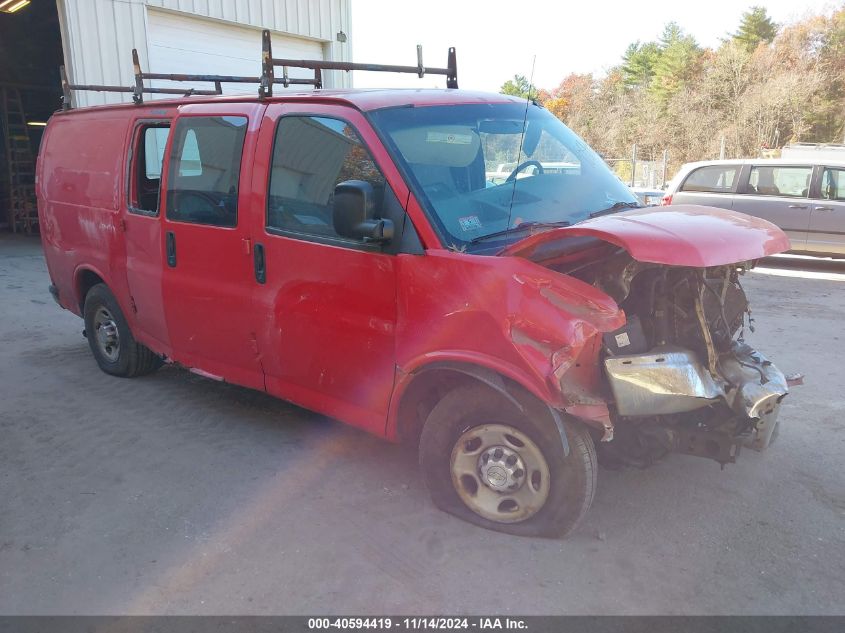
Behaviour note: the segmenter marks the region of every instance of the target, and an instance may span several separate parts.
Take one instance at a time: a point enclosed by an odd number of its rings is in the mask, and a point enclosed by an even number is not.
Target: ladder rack
[[[308,85],[320,90],[323,86],[322,75],[323,70],[339,70],[348,72],[354,70],[401,73],[412,73],[422,78],[427,74],[447,76],[447,88],[454,89],[458,88],[456,55],[454,47],[448,50],[447,68],[426,68],[423,64],[421,45],[417,45],[417,66],[375,64],[314,60],[273,58],[272,53],[271,35],[269,30],[262,30],[261,76],[244,76],[201,74],[175,74],[142,72],[137,49],[132,49],[132,57],[135,82],[133,86],[70,84],[64,66],[60,67],[62,90],[62,105],[65,110],[72,108],[72,91],[85,91],[131,93],[134,104],[143,104],[143,94],[168,94],[185,96],[198,95],[222,95],[222,83],[243,83],[259,85],[258,97],[263,98],[273,97],[273,85],[281,85],[286,88],[292,85]],[[161,88],[145,85],[143,80],[160,80],[176,82],[196,82],[211,83],[215,87],[206,89]],[[288,68],[302,68],[314,70],[313,78],[291,78],[288,73]],[[282,67],[282,77],[275,77],[277,67]]]

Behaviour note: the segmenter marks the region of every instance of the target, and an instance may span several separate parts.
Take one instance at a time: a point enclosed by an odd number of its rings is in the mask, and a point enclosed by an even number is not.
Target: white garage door
[[[162,73],[207,74],[259,76],[261,71],[261,31],[257,29],[149,9],[147,29],[149,43],[149,72]],[[272,33],[273,56],[297,59],[323,59],[323,45],[319,42],[277,33]],[[248,84],[223,84],[224,94],[256,93],[259,86]],[[155,87],[179,87],[214,88],[209,84],[192,84],[165,82],[151,82]],[[290,68],[289,77],[313,78],[313,70]],[[282,86],[276,85],[276,93],[285,90]],[[282,69],[277,67],[276,76],[281,77]]]

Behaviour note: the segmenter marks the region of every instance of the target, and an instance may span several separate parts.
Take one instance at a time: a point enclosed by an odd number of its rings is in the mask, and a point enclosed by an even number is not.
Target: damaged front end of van
[[[645,209],[629,211],[533,235],[506,248],[501,254],[520,257],[588,284],[611,299],[624,315],[624,325],[614,329],[601,328],[581,346],[556,351],[550,358],[566,412],[593,426],[601,435],[603,456],[608,464],[646,466],[670,452],[702,456],[723,464],[735,462],[742,446],[762,450],[770,444],[777,427],[780,404],[798,378],[788,379],[772,362],[745,342],[745,333],[753,329],[750,306],[739,280],[757,259],[788,249],[788,238],[773,224],[745,215],[688,205],[661,211]]]

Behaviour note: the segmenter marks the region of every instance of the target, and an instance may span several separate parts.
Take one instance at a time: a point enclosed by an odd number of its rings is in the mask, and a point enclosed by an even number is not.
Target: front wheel
[[[524,536],[564,536],[573,530],[589,508],[595,491],[597,470],[595,447],[586,428],[574,422],[563,421],[570,453],[565,455],[558,430],[542,407],[527,407],[522,411],[505,397],[485,387],[473,385],[456,389],[446,395],[429,414],[420,437],[420,461],[425,482],[436,506],[472,523],[493,530]]]
[[[160,357],[134,339],[127,322],[114,296],[105,284],[96,284],[86,294],[83,312],[86,334],[92,353],[102,371],[120,377],[135,377],[155,371],[162,363]]]

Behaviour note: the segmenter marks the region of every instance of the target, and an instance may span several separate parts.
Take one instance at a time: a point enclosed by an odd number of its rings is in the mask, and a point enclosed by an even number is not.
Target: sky
[[[577,2],[542,0],[352,0],[351,40],[355,62],[416,65],[416,44],[423,44],[424,66],[445,67],[448,47],[456,46],[459,87],[467,89],[498,91],[501,85],[516,74],[531,76],[534,62],[534,84],[542,88],[554,88],[570,72],[601,74],[619,62],[630,42],[656,40],[667,22],[675,21],[703,46],[718,47],[721,38],[736,30],[742,15],[752,4],[763,6],[777,23],[789,23],[808,15],[831,11],[843,3],[828,0],[630,0],[626,2],[583,0]],[[419,79],[414,75],[355,72],[353,79],[355,88],[380,87],[445,87],[445,77],[434,75]]]

